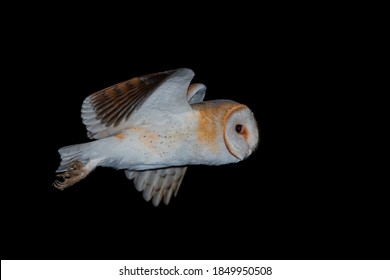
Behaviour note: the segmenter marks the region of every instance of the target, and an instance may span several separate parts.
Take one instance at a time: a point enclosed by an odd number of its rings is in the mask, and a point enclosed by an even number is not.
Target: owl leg
[[[53,184],[54,187],[61,190],[73,185],[83,179],[89,174],[88,170],[86,170],[83,164],[79,161],[75,161],[71,163],[70,163],[66,171],[55,176],[60,179],[62,180],[56,180]]]

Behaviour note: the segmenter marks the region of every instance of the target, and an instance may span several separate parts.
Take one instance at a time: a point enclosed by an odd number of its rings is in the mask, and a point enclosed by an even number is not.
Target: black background
[[[8,162],[4,176],[10,175],[2,188],[2,258],[27,259],[341,259],[363,259],[380,258],[381,248],[386,248],[383,212],[385,207],[368,170],[360,167],[364,160],[359,147],[354,100],[351,96],[356,90],[350,69],[357,64],[343,31],[315,21],[315,16],[302,19],[277,9],[270,15],[264,10],[249,10],[240,11],[244,20],[239,21],[228,12],[221,21],[210,17],[207,22],[200,12],[196,17],[182,16],[158,21],[151,27],[139,21],[107,26],[108,18],[98,16],[79,25],[69,16],[53,22],[49,20],[14,35],[25,45],[10,56],[16,60],[10,96],[24,114],[24,121],[13,120],[20,125],[11,125],[8,149],[17,151]],[[150,202],[145,202],[122,171],[98,168],[89,177],[64,191],[59,191],[51,186],[60,160],[57,150],[63,146],[89,141],[80,117],[80,110],[83,99],[93,92],[135,76],[173,69],[182,67],[192,68],[196,74],[193,81],[207,85],[206,99],[231,99],[248,105],[253,111],[259,123],[261,141],[257,151],[247,160],[237,164],[216,167],[196,166],[189,168],[177,197],[167,206],[154,207]],[[190,20],[195,27],[184,26]],[[58,17],[54,12],[49,19]]]

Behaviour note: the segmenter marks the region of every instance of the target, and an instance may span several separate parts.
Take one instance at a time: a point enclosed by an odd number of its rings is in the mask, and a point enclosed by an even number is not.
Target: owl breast
[[[118,169],[130,169],[139,170],[159,168],[173,166],[179,166],[191,164],[197,155],[195,151],[196,136],[194,136],[197,125],[192,112],[178,115],[167,116],[153,123],[147,123],[123,130],[109,138],[98,140],[102,142],[102,150],[105,146],[110,147],[110,154],[113,160],[106,160],[106,166],[114,167]]]

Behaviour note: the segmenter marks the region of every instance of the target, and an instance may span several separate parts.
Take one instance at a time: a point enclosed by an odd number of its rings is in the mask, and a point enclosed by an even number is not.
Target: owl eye
[[[242,131],[242,125],[241,124],[237,124],[235,127],[235,129],[237,133],[241,133]]]

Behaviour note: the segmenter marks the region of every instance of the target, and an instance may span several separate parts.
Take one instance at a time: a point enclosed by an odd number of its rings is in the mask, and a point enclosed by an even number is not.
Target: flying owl
[[[168,205],[173,194],[176,196],[188,165],[220,165],[238,162],[248,157],[256,149],[259,139],[258,127],[252,111],[246,106],[230,100],[219,100],[203,101],[207,87],[202,84],[190,84],[195,72],[189,69],[184,68],[146,75],[128,80],[97,92],[87,97],[82,104],[82,120],[88,130],[88,137],[96,141],[63,147],[58,150],[62,160],[57,171],[57,180],[52,184],[57,188],[62,190],[82,180],[98,166],[123,169],[128,179],[134,179],[134,185],[138,191],[143,192],[143,196],[146,201],[152,200],[153,206],[158,206],[162,199]]]

